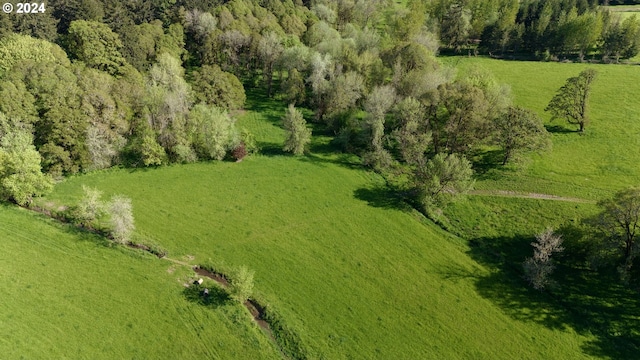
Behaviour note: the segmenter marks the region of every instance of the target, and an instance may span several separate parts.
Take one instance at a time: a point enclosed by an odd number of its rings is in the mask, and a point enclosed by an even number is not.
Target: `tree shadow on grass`
[[[280,156],[287,155],[287,154],[283,149],[283,145],[278,143],[264,142],[258,142],[258,145],[260,149],[259,154],[261,154],[267,156]]]
[[[385,186],[374,186],[376,187],[361,188],[354,191],[354,197],[359,200],[365,201],[369,206],[386,209],[393,209],[407,211],[411,211],[412,209],[410,205],[405,200],[405,196],[401,191]]]
[[[183,296],[189,301],[213,309],[228,304],[231,300],[227,293],[224,290],[217,286],[206,287],[201,285],[193,284],[183,290]],[[208,289],[208,296],[204,292],[205,288]]]
[[[547,132],[551,133],[560,134],[571,133],[575,133],[579,132],[578,130],[566,128],[565,126],[561,125],[544,125],[547,131]]]
[[[569,226],[557,230],[565,239],[566,252],[556,255],[557,267],[552,277],[556,281],[556,285],[545,291],[538,291],[531,288],[523,278],[522,261],[533,254],[531,243],[534,239],[531,235],[519,235],[511,237],[484,237],[471,240],[469,253],[471,257],[491,270],[490,275],[477,277],[475,290],[483,297],[488,299],[501,308],[504,313],[519,321],[538,323],[550,329],[559,330],[573,329],[578,333],[592,339],[584,344],[582,349],[586,355],[619,359],[635,359],[640,351],[640,303],[637,292],[622,284],[614,270],[603,270],[596,272],[585,267],[578,238],[581,233],[574,227]]]
[[[333,164],[350,169],[365,169],[364,165],[352,154],[338,154],[331,156],[320,156],[313,153],[307,153],[304,157],[300,157],[299,160],[305,162],[310,163],[316,165],[323,166],[326,164]]]

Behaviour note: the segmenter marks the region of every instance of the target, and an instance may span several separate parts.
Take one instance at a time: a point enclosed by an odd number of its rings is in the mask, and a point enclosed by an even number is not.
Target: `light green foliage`
[[[504,151],[504,155],[502,164],[504,165],[512,159],[514,155],[524,151],[535,151],[548,149],[551,145],[549,135],[544,127],[541,119],[532,111],[519,107],[509,107],[505,113],[495,119],[493,123],[494,131],[494,142],[500,146]]]
[[[428,212],[437,208],[445,206],[457,197],[466,193],[473,188],[474,182],[472,178],[473,172],[471,164],[463,155],[453,154],[448,155],[441,153],[428,160],[424,166],[419,167],[416,171],[415,181],[420,192],[420,196],[419,200]]]
[[[383,147],[382,141],[384,134],[385,127],[384,126],[386,114],[396,101],[396,93],[392,86],[385,86],[381,87],[376,87],[368,96],[363,107],[368,114],[367,123],[369,127],[371,135],[371,148],[375,150],[381,150]]]
[[[110,167],[116,163],[119,155],[126,143],[125,135],[127,134],[132,110],[130,104],[117,93],[116,80],[106,73],[93,69],[86,68],[78,71],[78,84],[82,91],[81,96],[82,109],[90,123],[86,131],[86,142],[87,150],[91,158],[89,169],[101,169]]]
[[[122,45],[119,36],[115,33],[105,24],[91,21],[78,20],[71,22],[66,39],[66,44],[67,50],[71,57],[84,62],[89,66],[114,74],[118,72],[119,68],[124,65],[125,61],[120,52]]]
[[[131,199],[120,195],[116,195],[111,199],[107,205],[107,212],[109,216],[109,223],[112,237],[114,241],[121,244],[125,244],[130,241],[132,234],[135,229],[134,220],[132,209]]]
[[[292,105],[289,106],[283,119],[283,123],[286,133],[283,150],[294,154],[295,155],[303,155],[306,147],[311,142],[311,131],[307,126],[302,113]]]
[[[254,154],[259,152],[260,150],[256,138],[253,133],[252,133],[248,130],[246,128],[242,128],[240,134],[240,140],[242,144],[244,144],[246,150],[248,154]]]
[[[583,133],[585,125],[589,122],[588,112],[589,98],[592,82],[595,80],[597,72],[593,69],[585,69],[576,77],[571,77],[566,81],[565,85],[560,88],[544,110],[552,113],[552,119],[564,119],[570,124],[574,124],[579,125],[579,131]]]
[[[393,133],[393,137],[397,142],[402,160],[409,165],[415,165],[422,164],[426,161],[425,154],[431,141],[431,133],[428,129],[424,110],[416,99],[408,97],[398,103],[394,110],[396,120],[399,122],[398,127]]]
[[[431,126],[435,151],[439,152],[444,150],[455,153],[466,153],[475,146],[487,139],[490,121],[494,110],[486,95],[485,89],[467,81],[463,80],[445,84],[439,88],[439,103],[437,104],[438,112]]]
[[[186,13],[185,17],[185,21],[186,29],[187,30],[193,33],[196,40],[201,41],[205,38],[212,32],[216,29],[217,24],[217,20],[211,13],[207,12],[202,12],[197,9],[192,9]]]
[[[0,77],[6,74],[15,65],[25,61],[42,62],[55,62],[64,65],[68,65],[68,60],[61,49],[57,46],[46,41],[37,39],[23,35],[13,34],[0,39]]]
[[[174,146],[185,145],[185,130],[186,117],[189,112],[192,101],[191,89],[189,85],[184,79],[184,71],[179,60],[164,52],[158,58],[157,63],[153,65],[149,73],[146,98],[146,106],[148,110],[148,118],[152,128],[158,136],[158,143],[169,152],[174,152]]]
[[[246,101],[246,97],[243,85],[236,76],[228,72],[222,71],[218,65],[204,65],[198,70],[193,72],[191,85],[193,86],[194,97],[197,102],[201,102],[228,110],[241,109]]]
[[[351,71],[337,76],[330,83],[326,101],[326,114],[331,118],[354,109],[357,101],[362,97],[365,90],[364,78],[356,72]]]
[[[277,61],[284,49],[282,45],[282,41],[278,35],[273,32],[269,32],[260,38],[257,51],[263,66],[263,73],[266,78],[267,86],[267,97],[271,96],[273,77],[274,67]]]
[[[41,173],[40,156],[33,144],[33,137],[29,131],[20,124],[8,122],[4,115],[0,112],[0,122],[3,126],[0,130],[0,193],[3,199],[13,201],[20,205],[29,204],[34,196],[40,196],[50,191],[53,183],[50,177]]]
[[[252,296],[253,292],[254,284],[254,277],[255,271],[249,270],[246,266],[242,266],[235,270],[230,279],[229,292],[232,299],[240,303],[244,303],[248,298]]]
[[[189,114],[187,128],[188,137],[193,145],[197,155],[203,159],[209,159],[222,160],[228,151],[234,148],[239,142],[237,131],[235,127],[235,122],[225,110],[213,106],[209,106],[202,104],[198,104],[193,108]]]
[[[141,135],[138,140],[139,146],[137,146],[138,154],[141,161],[144,166],[155,166],[162,165],[166,160],[167,156],[165,151],[163,147],[157,142],[153,133],[150,129],[146,128]]]
[[[74,221],[85,226],[89,226],[97,219],[106,212],[105,205],[101,199],[102,192],[94,188],[82,185],[83,195],[81,199],[78,203],[73,212],[73,217]]]

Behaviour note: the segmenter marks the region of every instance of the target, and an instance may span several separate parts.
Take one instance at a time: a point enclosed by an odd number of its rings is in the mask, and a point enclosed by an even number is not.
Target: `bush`
[[[250,270],[245,266],[241,266],[233,272],[230,280],[229,289],[229,293],[231,298],[240,303],[244,303],[253,293],[254,279],[254,271]]]
[[[232,156],[236,161],[240,161],[245,157],[248,155],[247,150],[245,144],[241,142],[232,152]]]
[[[105,205],[101,200],[102,193],[96,189],[83,185],[82,187],[84,194],[77,206],[72,210],[71,214],[74,223],[82,225],[86,227],[90,226],[91,224],[105,212]]]
[[[117,195],[113,197],[108,206],[108,210],[110,217],[111,233],[115,242],[122,244],[125,244],[129,242],[133,231],[135,228],[131,200],[125,197]]]

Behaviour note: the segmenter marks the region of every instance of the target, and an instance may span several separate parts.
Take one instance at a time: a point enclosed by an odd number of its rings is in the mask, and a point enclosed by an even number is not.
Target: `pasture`
[[[553,307],[535,308],[535,318],[526,321],[508,312],[498,300],[501,294],[488,292],[494,280],[491,270],[473,259],[465,242],[441,230],[392,196],[378,176],[362,168],[354,156],[332,153],[326,137],[316,136],[309,155],[297,158],[281,154],[282,132],[278,119],[283,110],[273,102],[259,101],[250,104],[251,111],[243,114],[240,123],[256,134],[265,154],[248,158],[240,163],[203,163],[142,170],[112,170],[66,179],[43,201],[70,205],[79,199],[82,184],[98,188],[108,195],[120,193],[132,198],[137,225],[137,236],[167,248],[171,257],[193,256],[195,263],[211,263],[223,268],[245,265],[256,271],[257,297],[279,313],[286,324],[300,339],[310,358],[504,358],[590,358],[599,339],[587,333],[579,334],[570,327],[549,327],[544,324],[553,316]],[[545,296],[524,289],[535,299]]]
[[[276,359],[280,356],[274,345],[251,320],[245,309],[219,296],[215,300],[205,304],[200,301],[199,296],[182,285],[194,274],[190,269],[134,250],[111,246],[101,238],[55,222],[35,213],[11,207],[0,206],[0,275],[3,295],[0,310],[0,350],[3,358],[82,358],[101,359],[144,358],[255,358]]]
[[[515,104],[531,109],[541,116],[552,135],[553,147],[551,151],[540,155],[532,155],[526,165],[517,167],[486,166],[479,171],[477,187],[481,189],[497,189],[544,193],[595,200],[605,197],[622,188],[637,185],[640,177],[640,168],[637,164],[640,157],[640,107],[636,101],[640,96],[640,68],[630,65],[606,65],[505,61],[482,58],[471,58],[458,57],[445,59],[447,63],[463,70],[474,66],[491,71],[499,82],[510,85]],[[558,120],[550,122],[550,115],[544,111],[549,101],[569,76],[576,76],[588,66],[598,70],[598,77],[593,85],[590,100],[590,122],[586,127],[584,135],[578,135],[576,127]]]

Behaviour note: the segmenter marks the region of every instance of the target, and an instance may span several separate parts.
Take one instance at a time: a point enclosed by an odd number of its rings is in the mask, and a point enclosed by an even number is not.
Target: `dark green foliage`
[[[108,72],[115,75],[123,65],[125,61],[120,52],[122,45],[118,35],[112,31],[108,26],[102,23],[79,20],[71,23],[64,43],[71,58],[82,61],[91,67]]]
[[[229,110],[240,109],[243,107],[246,99],[244,88],[236,76],[230,73],[221,70],[219,66],[215,65],[205,65],[200,69],[193,72],[191,76],[192,79],[191,84],[192,85],[196,102],[201,102]]]
[[[611,25],[604,40],[603,48],[604,56],[609,57],[613,57],[617,63],[622,58],[630,58],[636,56],[640,51],[640,22],[635,15],[620,22],[616,22]]]
[[[543,150],[549,148],[551,144],[548,134],[540,118],[533,111],[518,107],[509,107],[504,114],[496,118],[493,124],[494,130],[494,141],[504,150],[504,155],[502,164],[504,165],[512,159],[515,154],[524,151],[530,151]]]
[[[58,32],[61,34],[67,33],[71,23],[76,20],[83,20],[95,22],[101,22],[105,14],[103,2],[99,0],[52,0],[47,3],[49,7],[48,11],[53,13],[54,17],[59,20],[58,25]]]
[[[595,248],[598,250],[597,257],[613,257],[619,264],[622,257],[622,264],[618,269],[624,281],[629,281],[630,272],[640,251],[638,247],[638,239],[640,227],[640,188],[629,188],[617,192],[612,198],[600,201],[598,205],[602,210],[598,215],[586,220],[587,224],[591,225],[595,232],[594,240],[596,244]]]
[[[567,80],[564,86],[562,86],[551,100],[544,110],[552,113],[552,119],[564,119],[570,124],[579,125],[579,132],[583,132],[585,127],[589,120],[588,113],[588,103],[592,82],[596,79],[597,72],[592,69],[586,69],[580,73],[577,77],[572,77]]]
[[[39,118],[35,125],[35,144],[43,157],[43,166],[45,170],[57,176],[68,173],[74,173],[86,168],[90,163],[90,158],[85,144],[86,133],[89,123],[87,116],[83,111],[81,98],[82,90],[78,85],[76,76],[71,70],[58,64],[41,62],[36,64],[25,64],[15,71],[14,76],[24,82],[30,93],[34,96]]]

